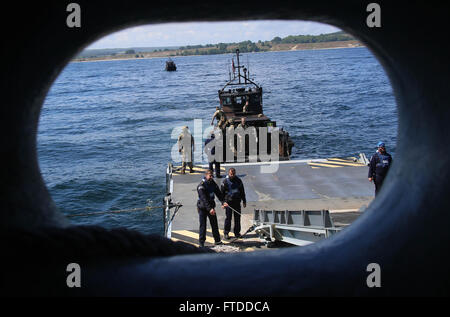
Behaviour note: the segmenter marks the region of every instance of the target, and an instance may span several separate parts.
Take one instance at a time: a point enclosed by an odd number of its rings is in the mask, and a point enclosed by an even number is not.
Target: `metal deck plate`
[[[236,173],[242,180],[244,184],[247,198],[247,207],[242,210],[241,234],[252,225],[253,209],[297,210],[304,209],[314,210],[325,209],[330,210],[333,220],[338,227],[348,225],[360,215],[359,209],[367,206],[374,197],[374,188],[367,178],[368,167],[350,160],[331,158],[326,160],[304,161],[290,161],[280,162],[278,170],[274,173],[261,173],[261,164],[221,164],[222,176],[224,177],[229,167],[236,167]],[[198,235],[199,221],[196,206],[197,197],[196,187],[200,182],[207,167],[203,165],[194,167],[195,172],[191,175],[188,168],[183,176],[179,173],[174,165],[172,201],[184,204],[172,222],[172,232],[193,232]],[[216,199],[219,229],[223,230],[225,215],[225,211],[220,207],[220,203]],[[183,240],[182,235],[174,234],[174,238]],[[186,241],[193,243],[196,238],[190,237]],[[220,185],[224,178],[214,180]]]

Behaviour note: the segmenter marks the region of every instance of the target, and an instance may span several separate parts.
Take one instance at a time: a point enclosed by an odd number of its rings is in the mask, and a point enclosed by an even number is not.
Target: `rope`
[[[171,224],[175,216],[180,208],[180,207],[184,206],[182,204],[178,203],[174,204],[176,205],[172,205],[172,207],[176,207],[176,208],[168,224],[168,226]]]
[[[188,254],[214,252],[208,249],[202,250],[197,247],[181,241],[174,241],[155,234],[143,234],[136,231],[123,228],[107,229],[97,226],[72,226],[64,228],[47,227],[36,229],[32,231],[20,230],[0,232],[0,244],[3,255],[14,263],[25,266],[29,263],[35,263],[42,262],[46,264],[58,262],[69,263],[75,259],[80,260],[88,260],[100,262],[111,258],[132,260],[141,257],[170,256]]]
[[[240,213],[240,212],[233,208],[229,205],[228,204],[227,202],[228,207],[227,205],[227,207],[224,208],[229,208],[233,210],[233,211],[237,213],[241,216],[243,215]]]
[[[252,226],[248,228],[246,232],[238,238],[235,238],[229,241],[229,243],[232,243],[236,241],[241,238],[242,238],[247,234],[255,229],[255,225],[252,225]]]
[[[229,241],[229,243],[232,243],[236,241],[241,238],[242,238],[247,234],[255,229],[255,225],[253,225],[249,227],[245,233],[238,238],[235,238]],[[229,208],[240,215],[241,216],[243,215],[240,212],[228,205],[228,209]]]
[[[124,209],[120,210],[104,211],[99,212],[81,213],[74,214],[68,215],[66,216],[69,217],[86,216],[97,215],[113,213],[123,213],[127,212],[144,211],[149,211],[153,209],[164,208],[167,206],[165,205],[161,205],[159,206],[148,206],[141,208]],[[179,206],[179,204],[175,204],[173,205],[169,205],[169,208]]]

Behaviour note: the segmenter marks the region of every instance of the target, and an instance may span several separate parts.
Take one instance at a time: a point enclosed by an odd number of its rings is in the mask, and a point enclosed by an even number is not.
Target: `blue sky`
[[[276,36],[284,37],[290,35],[297,35],[304,34],[317,35],[323,33],[329,33],[339,31],[336,27],[316,22],[302,21],[250,21],[228,22],[203,22],[173,23],[149,25],[140,26],[123,30],[109,35],[93,43],[88,47],[89,49],[100,48],[154,47],[161,46],[179,46],[205,44],[214,44],[222,42],[226,43],[250,40],[254,42],[260,40],[264,41],[273,39]]]

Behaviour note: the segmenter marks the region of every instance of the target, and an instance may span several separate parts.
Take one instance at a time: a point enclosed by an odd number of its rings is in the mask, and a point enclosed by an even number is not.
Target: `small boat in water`
[[[175,63],[169,58],[168,62],[167,60],[166,63],[165,70],[168,71],[176,71],[177,68]]]

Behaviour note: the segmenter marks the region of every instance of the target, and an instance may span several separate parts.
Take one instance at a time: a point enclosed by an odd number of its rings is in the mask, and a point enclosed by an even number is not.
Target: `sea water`
[[[180,126],[187,125],[193,130],[194,119],[202,119],[204,129],[209,125],[218,102],[218,91],[226,84],[233,54],[220,55],[190,56],[173,58],[177,66],[177,72],[164,72],[166,58],[69,63],[51,87],[42,109],[38,134],[38,153],[41,172],[54,201],[62,213],[69,214],[145,207],[148,199],[153,206],[161,205],[165,192],[165,171],[167,163],[175,159],[171,155]],[[397,135],[397,110],[391,86],[383,68],[367,48],[358,48],[272,52],[242,54],[240,60],[249,68],[251,78],[263,87],[263,101],[264,113],[287,131],[295,144],[291,159],[301,159],[354,156],[362,152],[369,157],[376,149],[377,141],[385,141],[389,153],[395,154]],[[124,227],[146,233],[163,234],[163,209],[70,218],[71,223],[99,225],[109,228]]]

